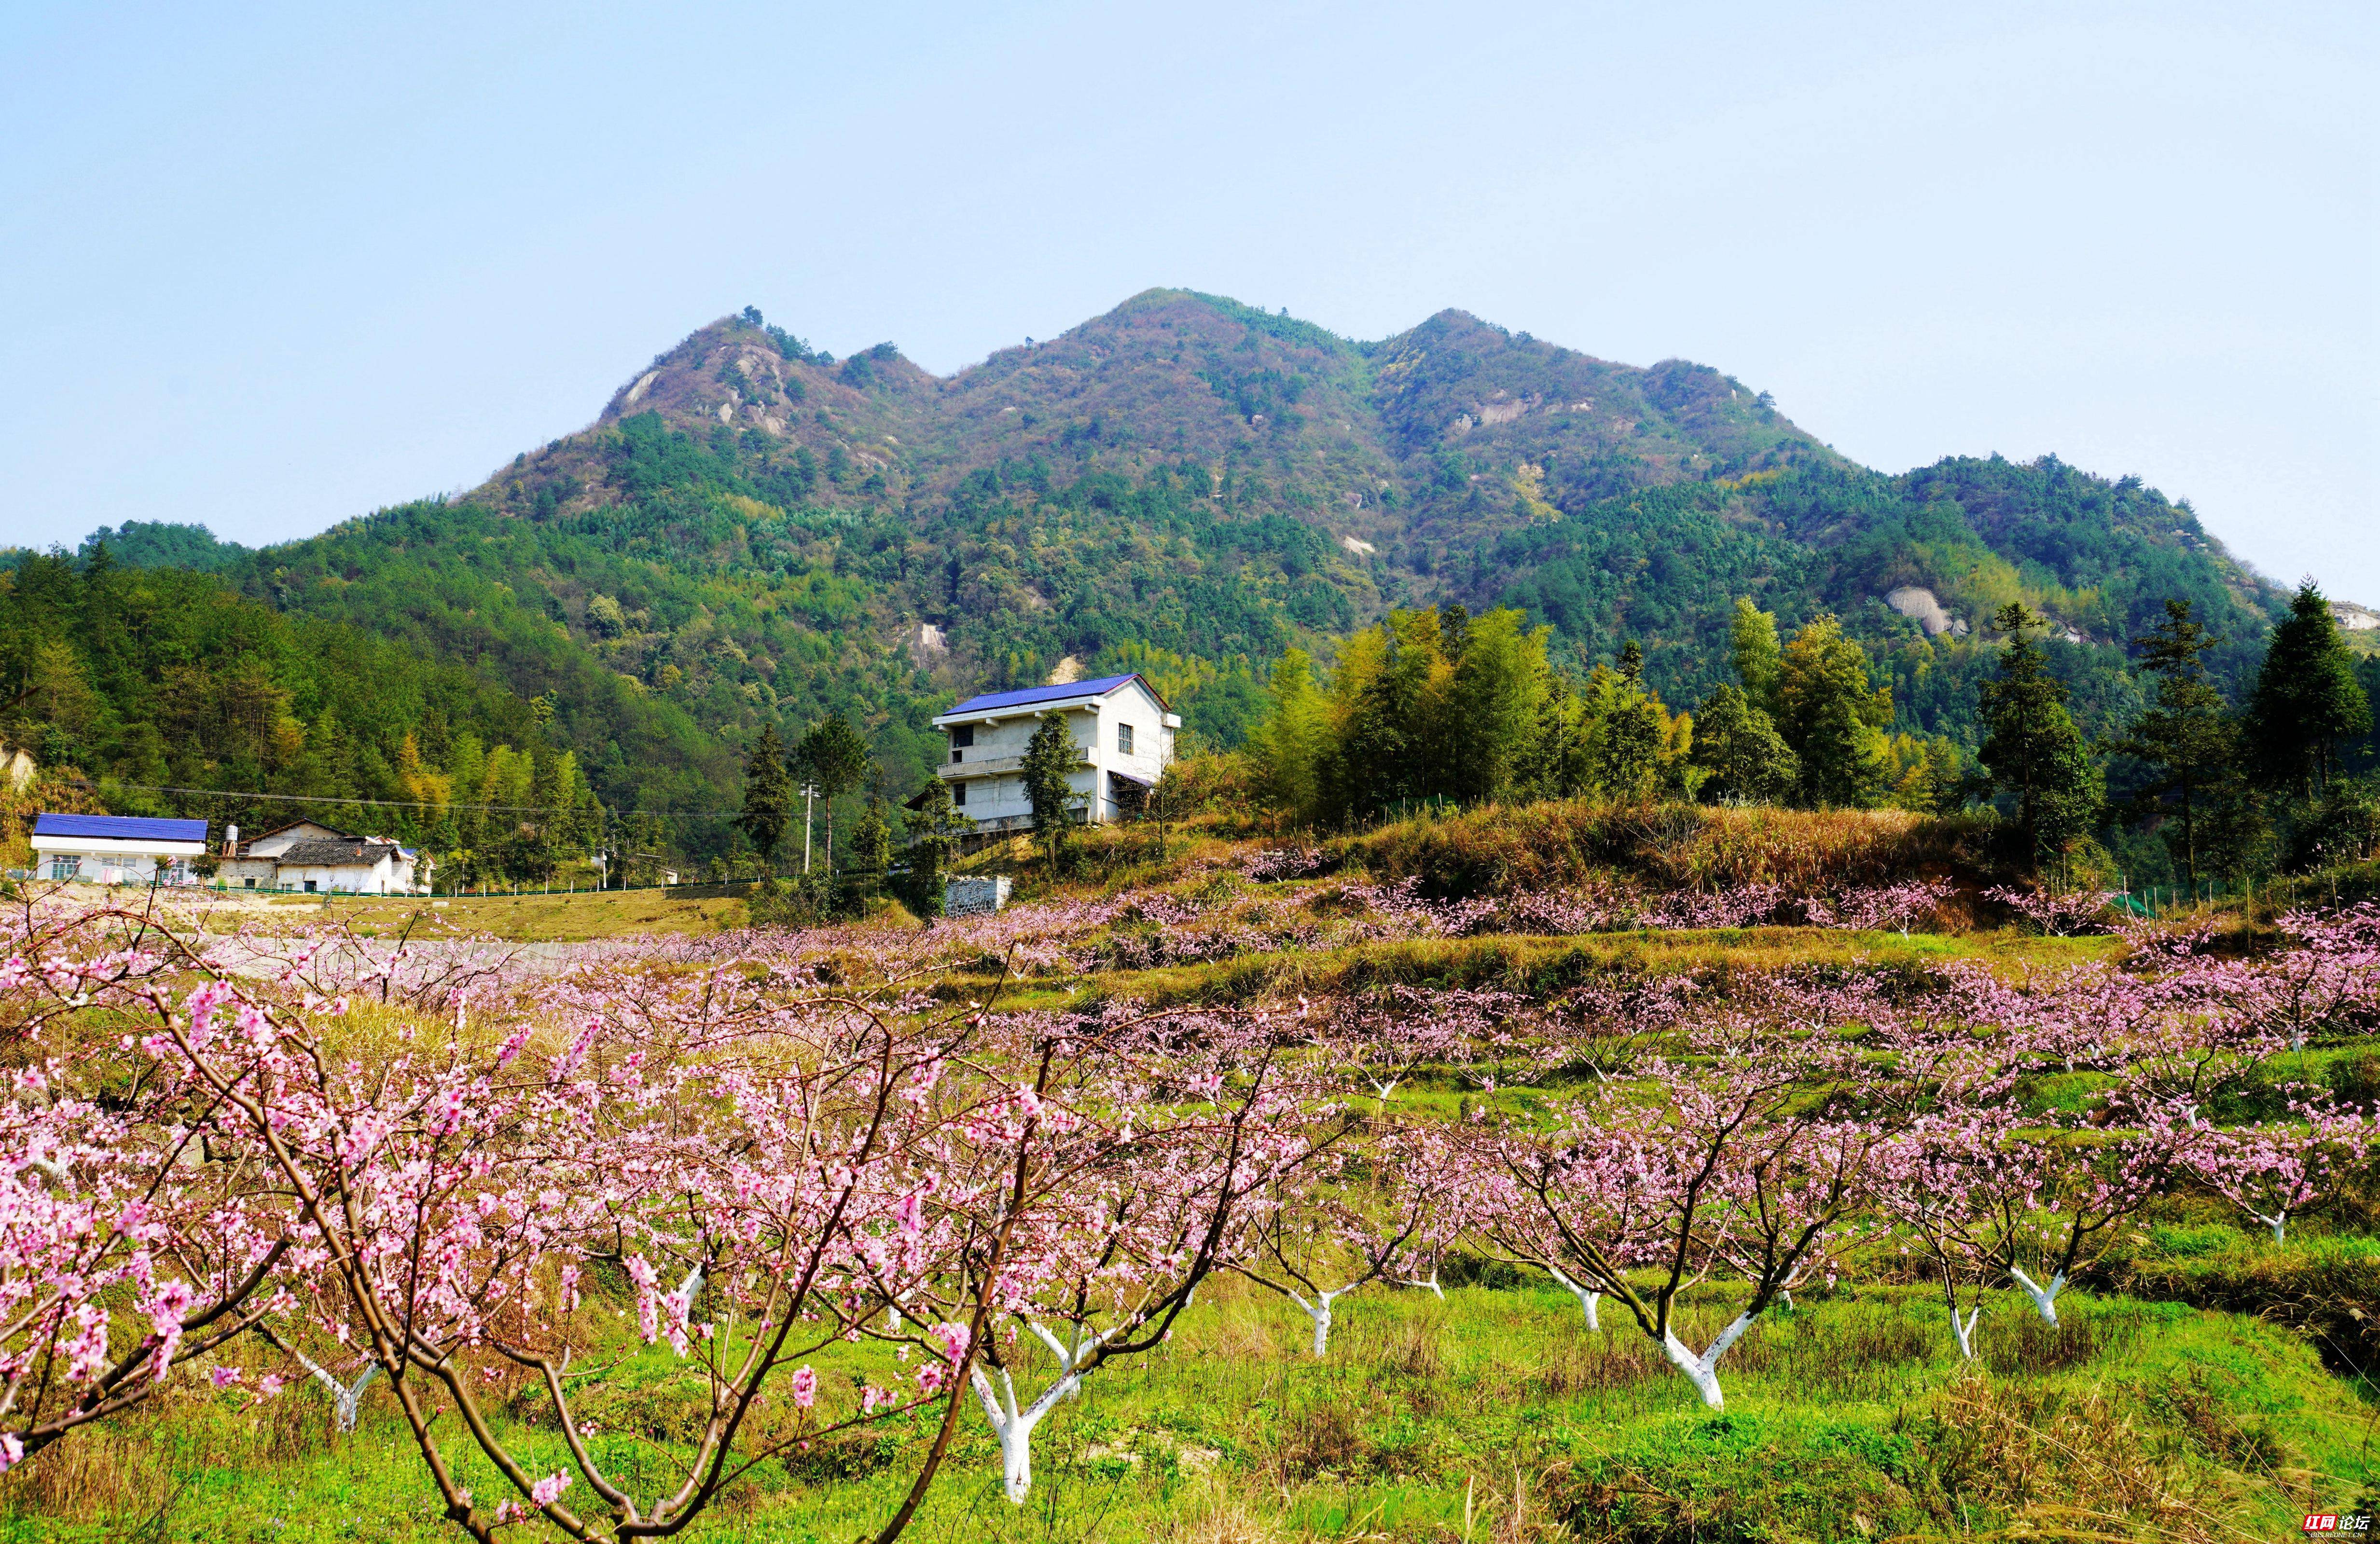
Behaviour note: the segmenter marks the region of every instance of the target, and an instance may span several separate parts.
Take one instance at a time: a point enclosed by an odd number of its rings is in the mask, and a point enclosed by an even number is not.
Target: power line
[[[434,809],[494,813],[571,814],[585,807],[526,807],[450,803],[436,806],[421,801],[397,801],[322,796],[278,795],[172,785],[153,785],[119,783],[113,785],[136,791],[199,795],[230,800],[258,800],[292,803],[353,805],[424,811]],[[742,811],[667,811],[632,810],[627,813],[670,819],[738,819]]]

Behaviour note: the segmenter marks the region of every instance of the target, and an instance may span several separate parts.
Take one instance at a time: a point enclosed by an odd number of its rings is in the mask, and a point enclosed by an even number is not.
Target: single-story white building
[[[203,820],[45,813],[38,814],[30,839],[38,877],[54,881],[77,881],[107,884],[195,883],[191,863],[206,852],[207,822]]]
[[[394,842],[341,832],[310,820],[285,824],[242,843],[237,826],[227,827],[224,854],[217,869],[218,880],[230,888],[370,894],[409,894],[427,887],[429,864]]]
[[[324,840],[343,841],[355,839],[350,834],[311,821],[298,821],[242,841],[238,825],[226,826],[222,855],[216,871],[217,879],[229,888],[278,888],[279,856],[299,842]]]
[[[1013,830],[1030,825],[1031,812],[1021,772],[1026,746],[1043,718],[1059,714],[1070,727],[1076,746],[1077,768],[1070,777],[1085,821],[1100,824],[1136,806],[1173,760],[1174,737],[1182,721],[1141,675],[1130,675],[976,696],[959,703],[931,722],[946,733],[948,760],[939,769],[955,804],[983,830]]]
[[[370,837],[345,837],[334,840],[310,840],[294,843],[278,855],[276,861],[277,884],[283,889],[308,893],[333,892],[380,894],[411,894],[415,888],[415,857],[394,842]]]

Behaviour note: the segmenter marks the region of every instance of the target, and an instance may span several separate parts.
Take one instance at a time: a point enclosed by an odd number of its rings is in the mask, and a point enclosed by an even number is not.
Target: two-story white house
[[[1180,720],[1144,677],[1134,674],[977,696],[961,702],[931,721],[947,735],[946,760],[940,770],[955,804],[984,831],[1014,830],[1029,824],[1031,814],[1022,775],[1025,749],[1043,718],[1061,714],[1073,733],[1080,762],[1071,778],[1085,821],[1100,824],[1136,806],[1172,761]]]

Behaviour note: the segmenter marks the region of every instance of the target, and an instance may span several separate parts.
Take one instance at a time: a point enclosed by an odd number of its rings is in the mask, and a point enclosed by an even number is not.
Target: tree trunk
[[[2054,1327],[2058,1324],[2055,1305],[2057,1296],[2067,1281],[2063,1270],[2057,1272],[2045,1289],[2020,1268],[2010,1265],[2008,1273],[2033,1303],[2044,1322]]]
[[[1331,1303],[1352,1288],[1342,1288],[1336,1291],[1318,1293],[1316,1301],[1310,1302],[1301,1295],[1293,1292],[1289,1295],[1312,1321],[1314,1329],[1313,1356],[1319,1359],[1327,1354],[1329,1334],[1332,1324]]]
[[[1708,1349],[1697,1357],[1671,1331],[1665,1331],[1662,1343],[1665,1356],[1692,1382],[1706,1407],[1717,1412],[1724,1409],[1723,1396],[1715,1370],[1721,1356],[1753,1323],[1751,1315],[1741,1315],[1718,1335]]]
[[[1600,1331],[1598,1307],[1601,1293],[1577,1284],[1558,1269],[1548,1267],[1549,1273],[1557,1283],[1572,1295],[1582,1309],[1587,1328],[1592,1331]]]

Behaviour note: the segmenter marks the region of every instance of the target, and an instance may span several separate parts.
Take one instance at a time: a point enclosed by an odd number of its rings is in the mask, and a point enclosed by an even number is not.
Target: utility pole
[[[811,869],[811,833],[813,802],[819,791],[815,784],[806,782],[801,790],[805,798],[805,832],[803,872],[807,877]]]

